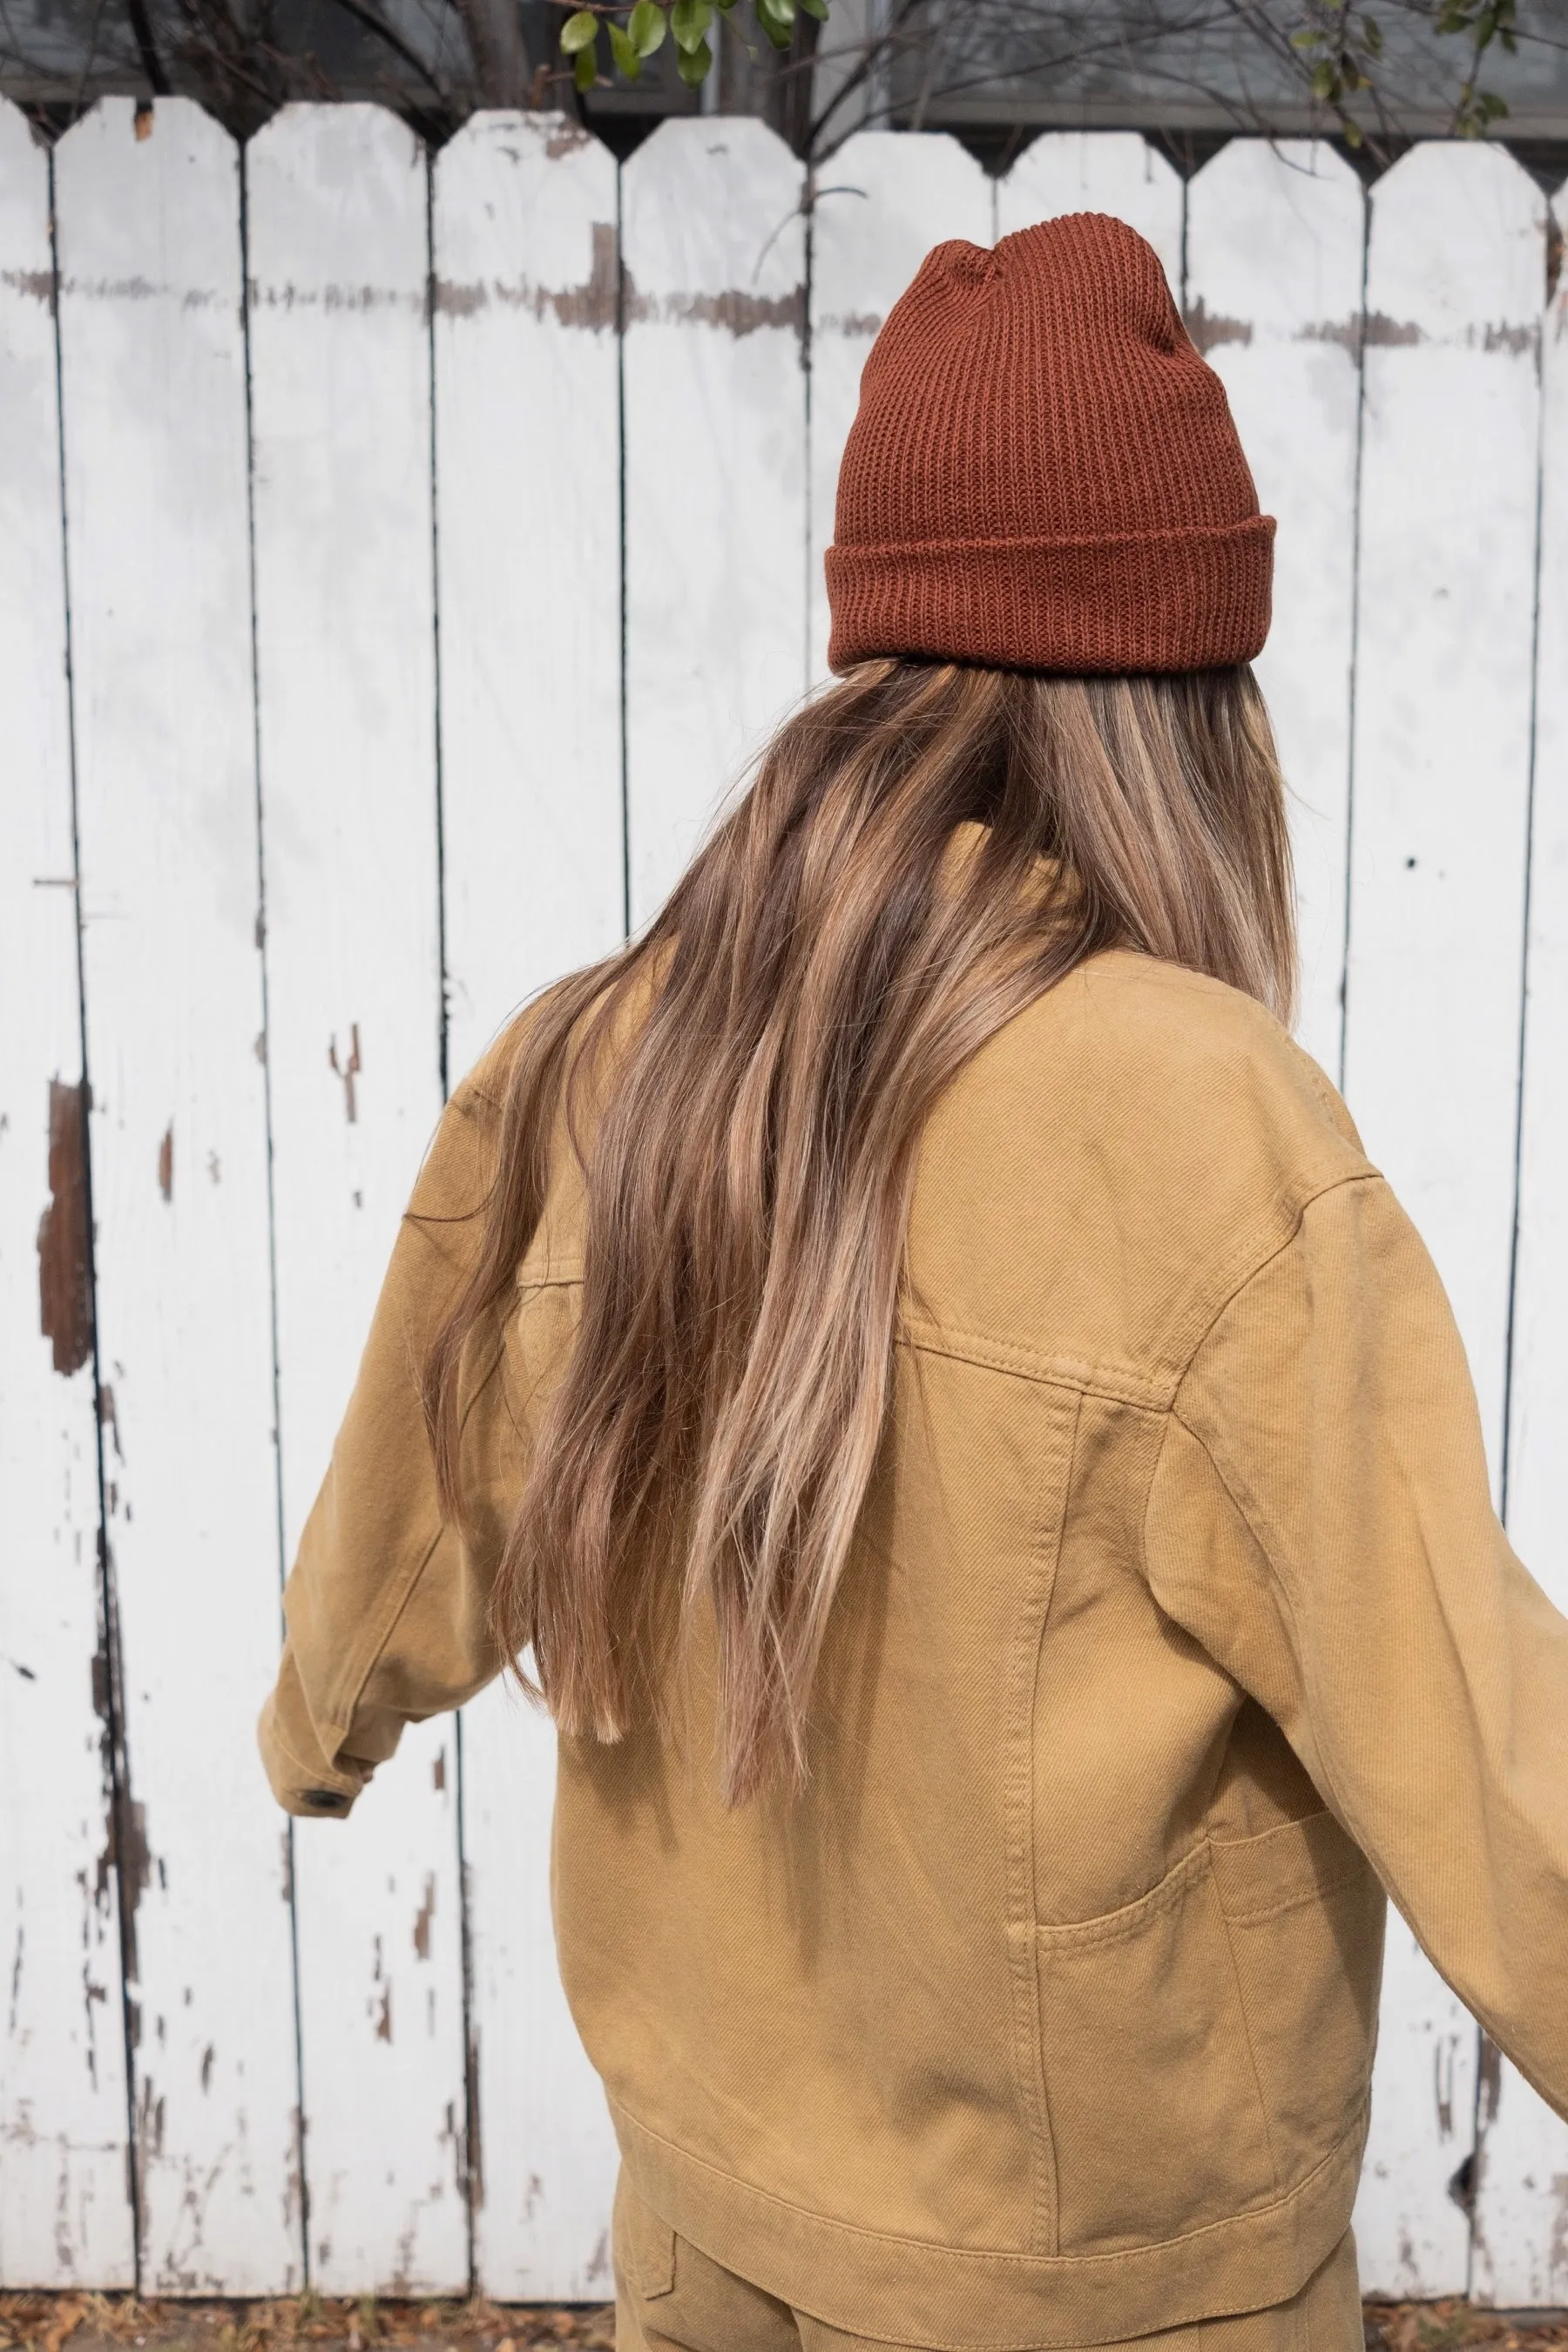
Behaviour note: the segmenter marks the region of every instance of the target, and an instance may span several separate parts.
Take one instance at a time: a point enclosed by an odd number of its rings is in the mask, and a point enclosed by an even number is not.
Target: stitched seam
[[[1341,1121],[1349,1115],[1346,1106],[1321,1068],[1296,1040],[1286,1033],[1285,1040],[1296,1062],[1323,1109],[1330,1115],[1331,1122],[1345,1142],[1354,1148],[1359,1147],[1359,1139],[1346,1134]]]
[[[1258,1852],[1267,1845],[1277,1843],[1282,1851],[1288,1842],[1301,1843],[1311,1835],[1311,1824],[1332,1818],[1321,1804],[1304,1812],[1284,1817],[1268,1829],[1241,1834],[1226,1835],[1211,1832],[1211,1838],[1217,1853],[1237,1854]]]
[[[1256,1503],[1250,1510],[1237,1489],[1247,1483],[1227,1472],[1204,1436],[1173,1406],[1170,1419],[1179,1423],[1203,1454],[1267,1564],[1290,1625],[1297,1657],[1302,1654],[1294,1599],[1274,1555],[1255,1520],[1265,1516]],[[1355,1827],[1355,1809],[1347,1804],[1329,1760],[1321,1751],[1314,1752],[1334,1813],[1364,1853],[1367,1844]],[[1384,1884],[1407,1924],[1412,1924],[1409,1911],[1390,1874]],[[1384,1880],[1384,1867],[1375,1865],[1378,1879]]]
[[[300,1757],[291,1744],[278,1727],[277,1713],[276,1708],[268,1716],[264,1736],[295,1770],[302,1783],[319,1786],[324,1780],[335,1780],[344,1784],[341,1793],[351,1797],[356,1796],[362,1791],[368,1775],[354,1776],[337,1764],[330,1762],[324,1773]],[[336,1748],[346,1735],[346,1728],[329,1719],[319,1727],[311,1723],[319,1737],[329,1736]]]
[[[901,1342],[920,1350],[966,1360],[1046,1384],[1072,1388],[1152,1412],[1169,1412],[1203,1342],[1242,1291],[1295,1242],[1307,1209],[1330,1193],[1353,1184],[1384,1181],[1376,1171],[1366,1168],[1311,1181],[1276,1197],[1269,1217],[1288,1216],[1288,1230],[1278,1231],[1260,1255],[1258,1242],[1250,1237],[1221,1263],[1217,1282],[1221,1294],[1216,1305],[1202,1308],[1205,1318],[1172,1372],[1144,1374],[1130,1367],[1114,1369],[1078,1359],[1047,1356],[1021,1342],[1003,1339],[919,1317],[906,1317],[897,1336]]]
[[[532,1271],[520,1268],[514,1284],[520,1296],[551,1287],[582,1287],[584,1277],[580,1269],[558,1268],[548,1263],[542,1270]]]
[[[1196,1353],[1237,1296],[1297,1239],[1306,1210],[1327,1194],[1351,1184],[1384,1181],[1377,1171],[1365,1168],[1313,1182],[1305,1192],[1281,1194],[1274,1206],[1290,1213],[1290,1227],[1259,1256],[1254,1244],[1246,1244],[1221,1264],[1223,1297],[1192,1342],[1173,1374],[1142,1374],[1131,1367],[1115,1370],[1086,1360],[1047,1356],[1021,1342],[1001,1339],[922,1317],[905,1317],[895,1339],[918,1350],[973,1363],[1044,1384],[1071,1389],[1151,1412],[1168,1412]],[[582,1287],[584,1277],[580,1265],[548,1263],[538,1270],[520,1269],[516,1283],[520,1294],[552,1287]]]
[[[896,1339],[917,1352],[932,1354],[1000,1371],[1037,1384],[1100,1396],[1152,1414],[1169,1411],[1168,1381],[1157,1382],[1129,1369],[1121,1378],[1103,1368],[1079,1360],[1045,1357],[1020,1344],[996,1340],[921,1319],[906,1321]]]
[[[1008,1895],[1015,1922],[1027,1929],[1036,1916],[1035,1720],[1041,1657],[1059,1568],[1061,1549],[1071,1499],[1083,1408],[1082,1391],[1075,1396],[1059,1487],[1053,1489],[1050,1475],[1062,1433],[1053,1429],[1043,1451],[1041,1486],[1035,1498],[1036,1530],[1031,1548],[1032,1579],[1038,1619],[1020,1629],[1028,1639],[1025,1654],[1015,1661],[1015,1677],[1023,1686],[1008,1764],[1020,1780],[1016,1797],[1008,1792]],[[1059,2252],[1059,2188],[1057,2151],[1051,2117],[1037,1946],[1031,1936],[1026,1945],[1010,1938],[1009,1970],[1014,1990],[1015,2059],[1029,2137],[1031,2181],[1030,2243]]]
[[[930,2252],[957,2264],[1080,2270],[1120,2266],[1173,2247],[1196,2243],[1221,2232],[1234,2232],[1242,2225],[1253,2226],[1272,2213],[1305,2200],[1310,2189],[1340,2161],[1357,2137],[1370,2107],[1370,2096],[1359,2102],[1352,2126],[1290,2190],[1262,2204],[1138,2248],[1052,2257],[1005,2248],[954,2247],[939,2241],[869,2230],[802,2205],[763,2188],[689,2150],[643,2122],[624,2102],[616,2102],[620,2113],[647,2140],[715,2180],[742,2188],[747,2197],[802,2218],[823,2230],[872,2245]]]
[[[360,1654],[352,1649],[339,1682],[335,1686],[334,1717],[342,1720],[342,1737],[347,1738],[367,1683],[394,1633],[395,1627],[448,1529],[448,1522],[439,1522],[424,1554],[417,1559],[400,1591],[396,1579],[390,1580],[386,1589],[388,1612],[384,1621],[371,1617],[369,1647]],[[476,1383],[463,1413],[459,1428],[459,1444],[468,1432],[470,1423],[506,1358],[506,1343],[502,1337],[482,1378]],[[363,1665],[356,1667],[356,1656],[363,1654]]]
[[[371,1621],[367,1642],[351,1652],[333,1691],[333,1720],[342,1720],[346,1737],[368,1679],[382,1654],[405,1608],[440,1543],[446,1528],[438,1526],[423,1553],[416,1557],[401,1576],[389,1579],[384,1590],[384,1610]]]
[[[1193,1342],[1184,1358],[1171,1392],[1169,1409],[1173,1412],[1182,1389],[1204,1344],[1240,1295],[1293,1245],[1300,1235],[1308,1208],[1334,1192],[1357,1184],[1382,1184],[1384,1181],[1377,1171],[1368,1168],[1325,1181],[1298,1202],[1289,1229],[1263,1256],[1249,1260],[1247,1270],[1233,1283]]]
[[[1317,1179],[1300,1178],[1275,1196],[1270,1207],[1270,1219],[1283,1218],[1287,1221],[1268,1246],[1262,1248],[1249,1236],[1221,1262],[1216,1279],[1222,1297],[1181,1350],[1177,1370],[1168,1388],[1167,1401],[1173,1403],[1201,1346],[1238,1295],[1296,1241],[1308,1209],[1321,1199],[1349,1185],[1384,1181],[1364,1160],[1359,1169]]]
[[[1115,1942],[1140,1932],[1148,1922],[1178,1904],[1203,1872],[1208,1857],[1208,1841],[1205,1835],[1184,1853],[1152,1888],[1128,1904],[1086,1920],[1057,1923],[1035,1922],[1035,1935],[1043,1942],[1072,1948]]]
[[[1313,1906],[1331,1896],[1356,1885],[1355,1874],[1349,1869],[1331,1881],[1291,1895],[1259,1909],[1228,1910],[1221,1895],[1221,1907],[1228,1923],[1239,1927],[1248,1926],[1273,1919],[1295,1910]]]
[[[1265,2093],[1253,2039],[1251,2021],[1231,1931],[1232,1923],[1226,1914],[1213,1871],[1211,1852],[1210,1887],[1220,1921],[1242,2023],[1243,2034],[1262,2124],[1272,2183],[1277,2199],[1280,2192],[1281,2184],[1269,2104]]]

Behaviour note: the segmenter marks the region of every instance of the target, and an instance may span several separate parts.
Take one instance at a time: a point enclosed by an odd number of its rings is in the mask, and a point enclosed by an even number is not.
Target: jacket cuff
[[[258,1743],[272,1791],[279,1804],[288,1812],[300,1818],[345,1819],[370,1775],[368,1770],[344,1769],[329,1762],[312,1736],[297,1743],[316,1749],[313,1760],[304,1760],[286,1736],[281,1721],[283,1677],[265,1704],[258,1725]]]

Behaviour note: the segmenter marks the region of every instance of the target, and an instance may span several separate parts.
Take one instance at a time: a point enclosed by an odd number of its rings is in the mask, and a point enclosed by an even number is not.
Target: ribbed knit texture
[[[1178,671],[1237,663],[1258,653],[1269,625],[1274,520],[1263,517],[1221,383],[1189,341],[1152,247],[1121,221],[1084,213],[1030,226],[987,250],[957,239],[934,247],[885,322],[868,358],[838,480],[835,542],[826,555],[834,670],[875,656],[922,656],[1054,672]]]

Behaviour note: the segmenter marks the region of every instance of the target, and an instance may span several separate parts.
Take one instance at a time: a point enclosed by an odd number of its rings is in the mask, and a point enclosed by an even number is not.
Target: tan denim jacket
[[[1300,2287],[1347,2226],[1365,2132],[1386,1889],[1449,1981],[1549,2100],[1568,2110],[1568,1627],[1513,1558],[1494,1517],[1464,1351],[1431,1264],[1326,1080],[1261,1009],[1222,985],[1126,952],[1099,957],[995,1036],[941,1102],[923,1142],[887,1443],[830,1632],[806,1797],[725,1813],[713,1794],[709,1649],[696,1642],[670,1738],[562,1744],[553,1895],[563,1977],[588,2051],[605,2081],[631,2180],[663,2222],[757,2284],[846,2331],[945,2347],[1080,2346],[1284,2299]],[[564,1161],[465,1444],[479,1534],[467,1546],[439,1525],[413,1367],[472,1225],[405,1223],[333,1462],[288,1589],[289,1644],[262,1737],[274,1789],[291,1810],[344,1809],[407,1721],[460,1703],[494,1673],[485,1593],[531,1421],[572,1339],[580,1275],[580,1180]],[[453,1098],[415,1196],[438,1220],[471,1209],[486,1185],[496,1110],[483,1066]]]

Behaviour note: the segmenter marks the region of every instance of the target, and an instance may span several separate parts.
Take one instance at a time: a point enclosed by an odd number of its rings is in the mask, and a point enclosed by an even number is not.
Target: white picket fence
[[[1045,136],[996,184],[945,137],[861,134],[817,178],[752,121],[668,122],[625,166],[559,120],[479,116],[432,162],[400,121],[368,107],[286,109],[244,152],[191,104],[104,101],[47,152],[0,109],[0,2280],[195,2293],[460,2291],[522,2298],[605,2295],[612,2141],[555,1981],[545,1891],[552,1768],[549,1729],[500,1694],[410,1736],[349,1826],[284,1824],[264,1789],[250,1735],[278,1647],[278,1580],[323,1467],[396,1220],[443,1093],[518,999],[655,908],[746,752],[823,670],[833,481],[868,339],[928,246],[1084,207],[1121,213],[1152,240],[1232,400],[1279,537],[1278,622],[1262,666],[1294,783],[1308,982],[1302,1027],[1436,1250],[1468,1339],[1501,1498],[1523,1555],[1568,1603],[1568,301],[1547,299],[1547,203],[1506,152],[1479,145],[1416,149],[1371,191],[1327,150],[1238,139],[1186,184],[1135,135]],[[1523,2305],[1568,2302],[1568,2134],[1493,2053],[1395,1921],[1359,2239],[1370,2287]],[[72,1232],[82,1084],[89,1084],[99,1389]],[[124,1664],[111,1691],[99,1608],[101,1539]],[[130,1797],[118,1849],[106,1804],[111,1762]],[[133,1927],[122,1984],[117,1873]]]

